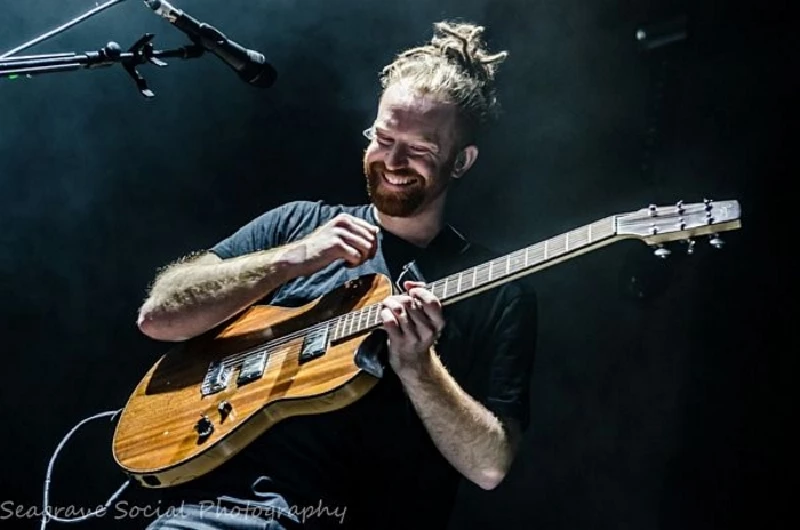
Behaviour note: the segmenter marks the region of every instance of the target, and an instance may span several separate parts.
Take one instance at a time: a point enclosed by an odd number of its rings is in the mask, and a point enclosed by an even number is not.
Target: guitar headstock
[[[707,199],[700,203],[690,203],[686,204],[681,201],[671,206],[652,206],[633,212],[616,216],[616,230],[618,235],[639,238],[649,245],[657,247],[656,256],[665,257],[669,255],[669,251],[662,246],[666,242],[683,240],[689,243],[688,252],[693,253],[694,237],[709,235],[712,247],[719,248],[723,245],[718,233],[738,229],[741,225],[741,210],[738,201],[733,200],[723,201],[712,201]]]

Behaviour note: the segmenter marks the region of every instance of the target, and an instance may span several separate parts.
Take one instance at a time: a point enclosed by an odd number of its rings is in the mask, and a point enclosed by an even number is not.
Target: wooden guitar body
[[[305,360],[302,355],[304,346],[309,346],[307,328],[341,314],[380,302],[392,293],[391,281],[383,275],[368,275],[351,282],[308,304],[297,308],[258,305],[252,307],[221,328],[176,346],[165,354],[147,373],[136,387],[120,417],[114,434],[113,456],[123,470],[147,487],[165,487],[183,483],[212,470],[231,457],[280,420],[291,416],[321,413],[345,407],[360,398],[376,384],[377,378],[357,366],[353,357],[370,333],[366,331],[333,344],[328,339]],[[211,380],[221,384],[209,385],[209,367],[224,360],[225,376]],[[253,374],[249,381],[239,380],[244,371]]]

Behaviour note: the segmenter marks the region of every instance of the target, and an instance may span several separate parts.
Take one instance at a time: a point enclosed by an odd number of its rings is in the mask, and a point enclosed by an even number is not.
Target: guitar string
[[[277,339],[244,351],[236,353],[222,359],[221,364],[225,368],[233,368],[248,357],[263,353],[269,354],[295,340],[334,324],[338,320],[346,319],[348,314],[362,314],[358,318],[358,328],[352,331],[356,333],[362,331],[361,324],[363,313],[367,313],[367,325],[372,326],[372,309],[381,304],[372,304],[362,308],[357,311],[335,317],[318,323],[310,327],[287,334]],[[492,278],[493,275],[488,263],[475,267],[474,280],[471,289],[481,286],[484,282],[489,282],[500,279],[507,274]],[[444,286],[450,277],[434,282],[428,286],[431,290]],[[472,268],[460,274],[471,275]],[[349,335],[346,334],[336,338],[342,338]],[[539,263],[535,263],[529,266],[534,266]],[[293,355],[288,359],[294,359]],[[299,353],[295,356],[300,358]],[[465,291],[453,294],[460,294]],[[351,322],[355,320],[355,315]]]
[[[334,321],[346,318],[348,314],[344,314],[324,321],[307,328],[290,333],[277,339],[247,350],[233,354],[223,359],[220,363],[226,368],[232,368],[250,356],[262,353],[274,353],[269,351],[278,349],[292,341],[331,325]],[[487,266],[485,271],[475,274],[475,281],[471,288],[479,287],[485,279],[487,282],[500,279],[500,275],[493,279]],[[358,328],[352,331],[356,333],[365,330],[360,327],[364,311],[371,315],[372,308],[381,304],[372,304],[349,314],[362,313],[358,318]],[[444,285],[447,278],[432,283],[427,287],[434,289]],[[368,315],[367,320],[368,327],[374,325],[372,321],[373,317]],[[349,336],[345,334],[338,338]],[[477,269],[483,268],[481,264]],[[293,359],[294,355],[288,358]]]
[[[611,221],[612,228],[614,216],[580,228],[582,237],[573,237],[573,243],[580,243],[571,250],[566,242],[563,250],[548,258],[546,242],[556,240],[560,236],[517,250],[461,272],[433,282],[425,287],[433,290],[446,285],[450,281],[459,281],[459,276],[472,276],[470,290],[480,286],[485,282],[489,283],[512,274],[510,267],[511,261],[522,258],[525,265],[512,273],[523,271],[566,253],[597,242],[615,234],[613,228],[605,234],[596,230]],[[360,328],[364,310],[368,310],[370,316],[374,307],[381,304],[373,304],[350,313],[337,316],[304,329],[293,332],[274,340],[242,352],[238,352],[222,359],[221,363],[224,368],[232,368],[250,356],[262,353],[274,353],[272,351],[308,334],[331,326],[335,320],[341,321],[351,314],[361,313],[358,317],[359,327],[354,332],[364,331]],[[502,268],[505,264],[506,272],[500,276],[492,278],[494,267]],[[367,321],[368,327],[374,326],[369,315]],[[597,227],[593,238],[591,228],[593,226]],[[558,247],[551,245],[551,251]],[[569,241],[567,232],[565,241]],[[467,292],[459,290],[458,294]]]
[[[516,259],[524,255],[525,266],[513,273],[520,272],[548,261],[611,237],[617,233],[616,227],[621,220],[616,216],[610,216],[578,229],[507,254],[470,268],[456,275],[452,275],[434,282],[427,287],[432,290],[448,283],[451,279],[456,280],[460,276],[472,274],[472,289],[481,286],[485,279],[489,283],[512,274],[509,270],[512,257]],[[239,352],[222,359],[221,364],[226,368],[232,368],[251,355],[262,353],[274,353],[274,350],[308,334],[330,326],[334,321],[346,319],[348,314],[360,313],[356,333],[365,330],[360,327],[364,311],[369,310],[368,315],[372,313],[372,308],[381,304],[373,304],[353,312],[335,317],[306,328],[289,334],[251,349]],[[555,241],[565,236],[565,248],[549,257],[547,243]],[[495,263],[500,266],[506,264],[506,272],[493,280],[492,274]],[[568,246],[570,233],[574,234],[572,243],[580,243],[570,250]],[[372,317],[368,316],[367,323],[370,328],[373,324],[371,322]],[[533,263],[528,263],[531,257],[528,253],[533,251]],[[349,336],[354,331],[351,329],[350,333],[337,338]],[[551,251],[558,247],[552,244]],[[596,235],[591,235],[593,227]],[[295,356],[299,358],[300,352]]]
[[[533,267],[558,256],[554,254],[551,258],[547,257],[547,240],[525,248],[517,250],[461,272],[433,282],[425,287],[433,290],[446,285],[448,281],[458,281],[459,276],[472,275],[472,289],[480,286],[485,279],[489,282],[500,279],[512,273],[509,269],[511,261],[523,258],[525,265],[514,273]],[[283,346],[296,339],[330,325],[336,320],[348,317],[346,313],[307,328],[291,333],[278,339],[245,351],[236,353],[223,359],[220,363],[227,367],[233,367],[247,357],[256,354],[268,352],[273,346],[278,347]],[[613,229],[606,234],[595,231],[596,236],[592,237],[590,227],[595,226],[600,227],[613,220],[613,216],[597,222],[580,229],[585,235],[581,237],[573,237],[573,243],[581,243],[573,249],[569,249],[566,242],[564,250],[558,254],[576,250],[615,234]],[[492,273],[495,266],[502,267],[505,263],[507,270],[502,276],[492,279]],[[360,313],[375,306],[380,304],[373,304],[360,309]],[[554,244],[550,250],[557,248]],[[356,332],[363,331],[360,327]],[[458,295],[466,291],[459,291]],[[363,317],[359,316],[359,323]]]

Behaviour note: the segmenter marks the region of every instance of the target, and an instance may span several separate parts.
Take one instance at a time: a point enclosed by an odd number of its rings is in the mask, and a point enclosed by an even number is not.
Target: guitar
[[[292,416],[323,413],[348,406],[366,394],[383,374],[372,343],[381,335],[370,332],[382,326],[379,314],[382,300],[393,293],[391,280],[379,273],[358,278],[301,307],[291,308],[256,304],[215,329],[173,347],[160,358],[139,382],[121,413],[113,437],[113,455],[118,465],[145,487],[160,488],[187,482],[218,467],[279,421]],[[736,201],[711,202],[649,207],[603,219],[427,284],[428,288],[445,306],[622,239],[637,238],[655,248],[656,256],[665,257],[670,253],[663,243],[680,240],[689,241],[689,252],[693,251],[695,237],[709,236],[712,246],[719,248],[722,244],[719,233],[740,228],[740,204]]]

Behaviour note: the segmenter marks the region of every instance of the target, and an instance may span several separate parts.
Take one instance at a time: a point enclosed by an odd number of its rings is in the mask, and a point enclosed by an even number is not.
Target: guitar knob
[[[224,421],[228,416],[232,410],[232,405],[227,401],[223,401],[219,403],[217,408],[221,418],[221,421]]]
[[[660,258],[664,259],[668,257],[671,253],[672,252],[668,249],[663,247],[664,246],[660,246],[654,251],[654,255]]]
[[[712,247],[716,249],[720,249],[724,246],[724,241],[720,238],[718,234],[712,234],[712,235],[709,242]]]
[[[212,434],[214,430],[214,427],[211,421],[208,417],[204,415],[200,418],[195,426],[195,430],[197,431],[200,438],[206,438]]]

